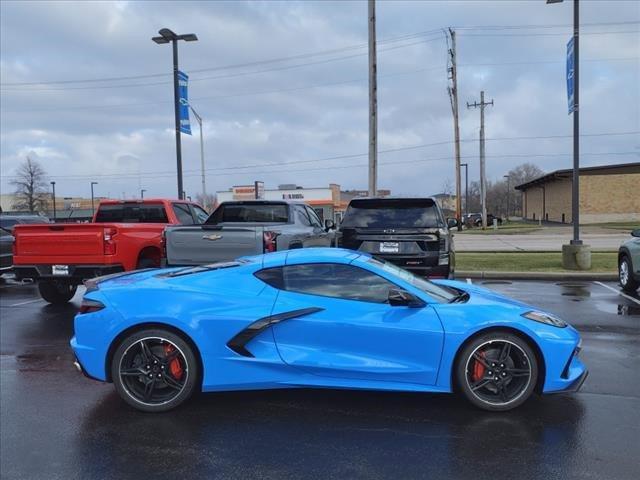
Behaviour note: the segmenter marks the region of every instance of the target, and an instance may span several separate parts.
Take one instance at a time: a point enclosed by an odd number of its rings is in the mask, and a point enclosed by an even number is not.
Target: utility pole
[[[376,28],[375,5],[375,0],[368,0],[368,43],[369,65],[369,161],[368,184],[368,193],[371,198],[377,196],[377,74],[376,51]]]
[[[202,196],[203,202],[205,202],[206,194],[205,169],[204,153],[203,140],[203,125],[202,118],[195,110],[190,104],[189,106],[197,121],[199,125],[200,137],[200,146],[201,168],[201,178]]]
[[[506,219],[508,222],[509,218],[509,210],[510,190],[510,175],[503,175],[503,177],[507,179],[507,189],[506,208]]]
[[[454,137],[456,180],[456,219],[458,223],[458,229],[462,230],[461,209],[461,179],[460,146],[459,125],[458,102],[457,77],[456,52],[456,44],[455,31],[449,27],[449,33],[451,37],[451,47],[449,50],[449,56],[451,65],[448,69],[450,76],[449,78],[453,84],[448,89],[452,109],[454,124]]]
[[[482,228],[486,230],[487,224],[486,193],[485,157],[485,140],[484,117],[484,110],[485,106],[494,104],[492,99],[489,103],[484,101],[484,91],[481,91],[480,99],[480,103],[474,102],[473,104],[467,103],[467,108],[480,108],[480,181],[482,216]]]
[[[95,214],[94,201],[94,185],[96,185],[99,183],[97,182],[92,181],[91,184],[91,199],[92,215]]]
[[[180,113],[179,97],[180,98],[179,90],[178,67],[178,46],[177,42],[180,40],[189,41],[197,41],[197,37],[194,33],[178,35],[169,29],[163,28],[158,32],[161,36],[151,38],[155,43],[160,44],[172,43],[173,63],[174,102],[175,131],[176,143],[177,176],[178,198],[184,200],[183,191],[182,153],[181,146]]]
[[[56,211],[56,200],[55,187],[56,183],[55,181],[51,181],[50,183],[52,186],[52,191],[53,211],[53,218],[55,224],[57,216]]]
[[[468,209],[468,163],[461,163],[460,166],[465,168],[465,214],[467,217],[469,212]]]

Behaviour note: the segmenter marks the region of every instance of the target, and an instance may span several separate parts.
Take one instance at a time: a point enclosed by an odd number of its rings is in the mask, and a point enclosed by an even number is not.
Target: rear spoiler
[[[135,270],[110,274],[92,278],[84,280],[83,283],[86,288],[86,293],[93,291],[99,290],[99,284],[103,282],[131,275],[140,273],[146,271],[155,270],[158,268],[147,268],[145,269]]]

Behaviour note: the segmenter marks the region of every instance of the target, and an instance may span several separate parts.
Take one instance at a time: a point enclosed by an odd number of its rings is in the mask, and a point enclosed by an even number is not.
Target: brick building
[[[593,223],[628,221],[640,221],[640,162],[626,164],[608,165],[580,168],[579,174],[580,178],[580,222],[584,224]],[[522,193],[523,217],[530,220],[544,220],[571,224],[572,169],[555,171],[515,187]]]

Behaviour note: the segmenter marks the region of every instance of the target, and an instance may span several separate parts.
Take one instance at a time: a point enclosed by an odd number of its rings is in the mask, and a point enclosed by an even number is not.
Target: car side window
[[[172,206],[175,214],[181,224],[186,225],[190,225],[195,224],[189,208],[188,204],[180,203],[173,203]]]
[[[307,213],[303,206],[298,205],[294,205],[294,209],[297,222],[305,226],[311,226],[311,222]]]
[[[192,213],[193,211],[194,216],[199,224],[203,224],[207,219],[209,215],[205,210],[200,207],[196,205],[191,205]]]
[[[329,263],[317,263],[315,264],[304,264],[266,269],[257,272],[256,276],[272,287],[298,293],[377,303],[387,303],[389,288],[398,288],[386,279],[366,270],[352,265]]]
[[[313,209],[309,207],[305,207],[311,221],[312,226],[319,228],[323,228],[322,223]]]

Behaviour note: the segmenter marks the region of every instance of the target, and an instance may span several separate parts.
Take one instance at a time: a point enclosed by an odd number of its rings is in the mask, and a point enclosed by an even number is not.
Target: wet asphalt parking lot
[[[478,411],[456,396],[331,390],[292,390],[201,395],[179,409],[165,414],[142,414],[122,403],[111,385],[88,380],[74,369],[68,343],[80,294],[66,307],[54,307],[39,299],[36,287],[9,282],[0,283],[0,476],[4,479],[201,478],[321,478],[554,479],[640,479],[640,297],[622,297],[615,283],[573,282],[477,281],[486,286],[560,315],[578,328],[583,338],[582,357],[591,372],[580,393],[535,397],[515,411],[499,414]]]

